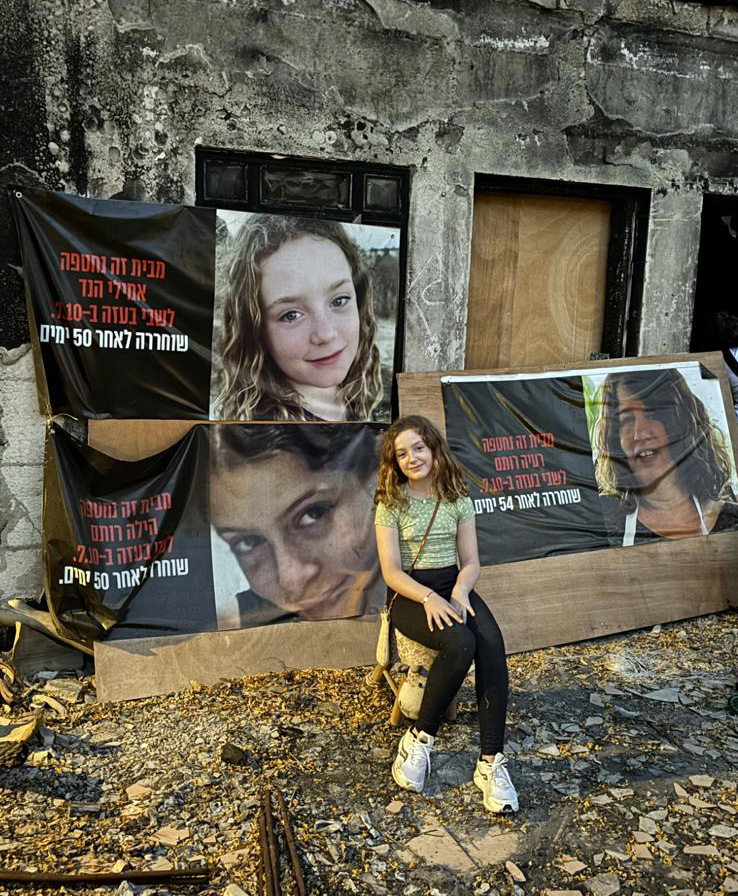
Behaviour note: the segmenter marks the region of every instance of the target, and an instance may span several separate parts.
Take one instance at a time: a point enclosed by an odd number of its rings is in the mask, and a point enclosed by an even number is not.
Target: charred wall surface
[[[703,192],[738,192],[738,8],[670,0],[466,0],[452,3],[399,0],[10,0],[4,16],[5,72],[13,81],[3,93],[4,126],[0,135],[0,181],[4,184],[37,184],[89,195],[194,203],[195,146],[410,166],[412,174],[405,369],[416,370],[463,366],[474,173],[648,188],[652,196],[639,348],[642,355],[688,348]],[[4,593],[30,593],[41,586],[38,557],[42,421],[36,413],[22,283],[3,194],[0,279],[4,312],[0,319],[2,430],[0,473],[0,585]]]

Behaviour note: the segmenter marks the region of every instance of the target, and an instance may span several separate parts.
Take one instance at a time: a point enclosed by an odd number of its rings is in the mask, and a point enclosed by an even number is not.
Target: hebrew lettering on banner
[[[111,200],[92,200],[49,191],[25,189],[11,193],[11,204],[19,236],[27,288],[30,324],[45,380],[38,383],[42,413],[95,418],[208,418],[214,290],[215,212],[211,209]]]
[[[464,467],[476,511],[481,562],[486,565],[551,556],[557,554],[639,544],[658,539],[713,534],[738,528],[735,463],[719,381],[695,360],[668,364],[635,365],[552,373],[443,377],[442,382],[447,434],[453,451]]]
[[[50,426],[47,443],[44,518],[44,549],[46,596],[63,635],[86,644],[101,638],[117,639],[257,626],[279,621],[342,618],[376,612],[384,600],[373,536],[373,497],[377,460],[377,429],[370,424],[254,424],[197,425],[174,447],[139,462],[118,461],[76,441],[57,424]]]

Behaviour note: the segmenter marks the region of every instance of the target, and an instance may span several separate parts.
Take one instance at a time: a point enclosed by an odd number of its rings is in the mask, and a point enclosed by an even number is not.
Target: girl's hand
[[[467,590],[456,584],[452,591],[451,600],[451,604],[456,611],[461,617],[462,622],[466,623],[467,615],[475,616],[475,613],[470,603],[469,594]]]
[[[462,619],[452,607],[450,603],[435,592],[431,592],[428,597],[424,602],[424,606],[430,632],[434,631],[434,626],[440,630],[444,629],[444,624],[449,627],[456,622],[462,623]]]

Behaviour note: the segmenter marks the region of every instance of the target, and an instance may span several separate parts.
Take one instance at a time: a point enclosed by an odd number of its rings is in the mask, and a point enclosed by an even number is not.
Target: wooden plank
[[[158,695],[180,690],[193,681],[209,684],[246,675],[303,668],[347,668],[374,663],[379,624],[377,615],[356,619],[284,623],[242,630],[214,632],[192,635],[99,642],[95,644],[95,664],[98,701],[106,702]]]
[[[508,652],[536,649],[719,611],[735,603],[735,582],[738,578],[738,531],[707,536],[667,540],[625,548],[617,548],[483,567],[478,587],[479,593],[488,601],[504,632]],[[400,414],[422,413],[445,431],[441,376],[554,371],[577,368],[586,369],[698,360],[719,379],[734,452],[738,443],[738,429],[721,353],[711,353],[608,360],[574,365],[470,371],[452,371],[398,375]]]
[[[479,193],[475,198],[467,322],[466,358],[468,367],[482,367],[566,364],[584,360],[601,346],[610,219],[610,202],[566,197]]]
[[[95,449],[116,459],[132,461],[153,455],[169,447],[181,439],[198,421],[166,420],[112,419],[108,420],[90,420],[88,427],[88,444]]]

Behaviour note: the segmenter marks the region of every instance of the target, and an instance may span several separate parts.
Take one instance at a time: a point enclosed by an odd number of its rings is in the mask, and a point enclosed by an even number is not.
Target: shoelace
[[[507,763],[507,759],[503,757],[497,764],[496,766],[490,764],[493,776],[507,788],[513,789],[512,782],[508,771],[506,767]]]
[[[415,739],[408,758],[410,765],[416,768],[422,768],[424,765],[426,773],[430,773],[431,769],[430,752],[432,748],[419,740]]]

